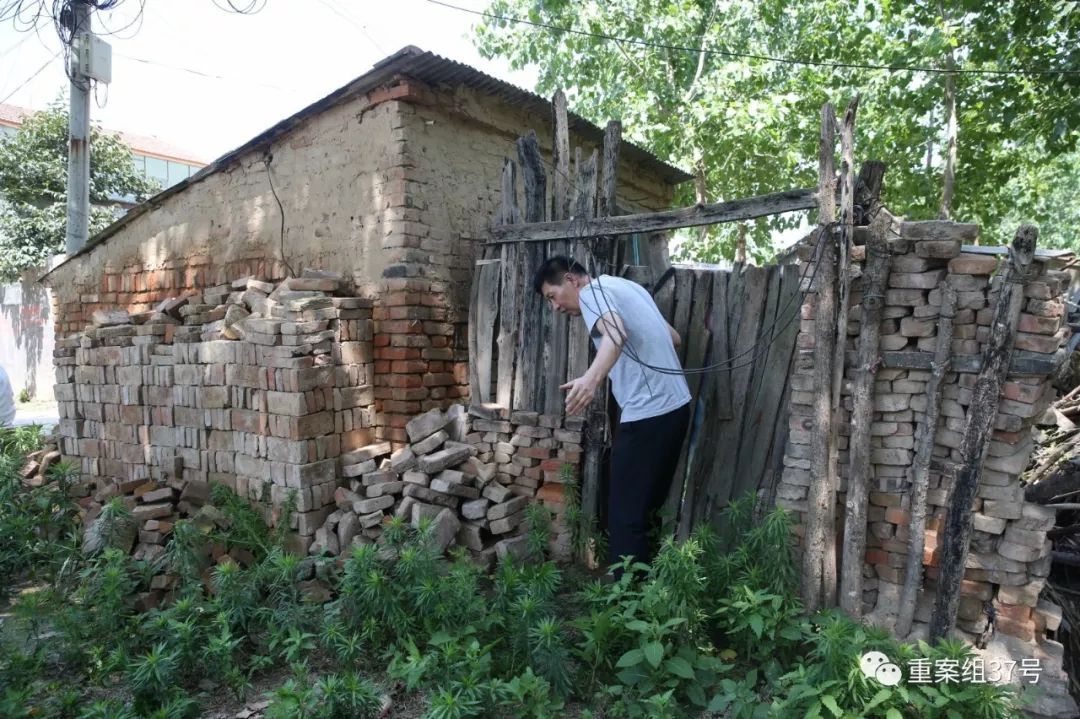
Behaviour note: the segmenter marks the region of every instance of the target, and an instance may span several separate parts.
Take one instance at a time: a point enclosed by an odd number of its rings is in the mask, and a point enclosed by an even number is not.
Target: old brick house
[[[83,330],[95,309],[124,308],[139,313],[167,298],[204,290],[250,275],[273,281],[308,266],[351,274],[360,295],[373,301],[373,425],[346,443],[355,446],[378,439],[404,441],[404,423],[418,412],[468,395],[466,323],[473,263],[499,202],[499,178],[504,156],[516,157],[515,139],[530,128],[537,130],[543,150],[550,158],[551,105],[547,100],[462,65],[409,46],[377,64],[371,71],[309,106],[130,212],[44,278],[56,294],[58,338]],[[619,168],[619,205],[626,212],[669,207],[675,186],[689,176],[626,142]],[[602,130],[571,115],[571,142],[587,152],[602,143]]]

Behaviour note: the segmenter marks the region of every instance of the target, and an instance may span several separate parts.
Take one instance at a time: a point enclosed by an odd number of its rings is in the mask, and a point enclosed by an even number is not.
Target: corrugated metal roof
[[[96,235],[81,249],[41,278],[45,280],[57,269],[88,253],[142,214],[157,207],[171,196],[231,165],[243,155],[272,143],[308,118],[340,103],[369,92],[397,76],[408,76],[435,86],[452,86],[461,85],[540,112],[551,112],[551,103],[543,97],[491,76],[463,63],[447,59],[413,46],[407,46],[374,65],[372,70],[281,121],[237,148],[223,155],[190,177],[148,199]],[[643,148],[628,142],[623,142],[620,152],[627,158],[656,171],[667,183],[676,184],[692,179],[692,175],[658,158]],[[603,130],[575,113],[569,113],[569,130],[598,145],[602,144]]]

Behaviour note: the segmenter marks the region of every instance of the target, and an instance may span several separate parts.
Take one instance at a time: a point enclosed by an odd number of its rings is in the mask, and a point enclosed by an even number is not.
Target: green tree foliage
[[[28,117],[18,132],[0,140],[0,280],[9,281],[16,279],[21,271],[42,265],[50,256],[64,251],[66,230],[66,199],[68,144],[68,111],[58,102],[48,109]],[[158,188],[155,182],[145,179],[134,167],[130,150],[118,137],[94,127],[91,134],[90,235],[97,233],[114,220],[115,197],[134,196],[136,201],[142,201]]]
[[[833,101],[840,113],[856,93],[862,95],[856,129],[857,159],[880,159],[887,163],[885,199],[896,211],[913,218],[935,218],[940,208],[946,121],[944,75],[919,68],[947,69],[950,56],[956,67],[959,135],[954,218],[983,223],[984,243],[1005,242],[1011,234],[1018,197],[1037,197],[1031,186],[1072,182],[1065,195],[1076,197],[1078,173],[1058,164],[1080,137],[1080,74],[977,74],[962,71],[1027,69],[1074,70],[1080,66],[1080,14],[1075,3],[981,2],[930,3],[755,0],[587,0],[492,0],[487,12],[551,26],[547,28],[489,18],[476,28],[475,42],[484,56],[506,58],[514,69],[535,65],[539,70],[538,91],[546,95],[563,86],[574,110],[595,121],[621,118],[627,139],[645,144],[663,158],[692,170],[699,179],[683,188],[681,201],[730,199],[815,184],[820,106]],[[1047,234],[1079,247],[1075,229],[1066,231],[1059,208],[1032,200],[1024,205],[1025,219],[1039,222]],[[754,222],[746,229],[750,254],[761,261],[771,256],[771,232],[798,224],[798,215]],[[736,230],[729,227],[687,244],[691,257],[707,260],[732,257]],[[765,58],[799,59],[800,65]]]

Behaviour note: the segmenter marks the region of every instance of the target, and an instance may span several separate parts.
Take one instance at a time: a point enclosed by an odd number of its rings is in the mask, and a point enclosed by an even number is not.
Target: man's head
[[[545,261],[533,276],[533,289],[544,297],[555,311],[573,315],[581,315],[579,297],[580,289],[589,283],[590,279],[585,269],[579,263],[565,256],[555,256]]]

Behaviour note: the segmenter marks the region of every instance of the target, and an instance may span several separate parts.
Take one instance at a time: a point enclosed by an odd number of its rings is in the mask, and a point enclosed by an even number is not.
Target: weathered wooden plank
[[[500,246],[501,262],[500,266],[499,331],[497,341],[498,352],[495,402],[508,409],[511,408],[514,383],[514,363],[518,346],[519,330],[522,313],[521,300],[521,268],[519,264],[519,246],[514,244]],[[520,212],[517,199],[517,179],[516,164],[507,157],[504,162],[501,192],[502,197],[498,222],[520,222]],[[472,326],[472,317],[470,317],[470,333],[477,331]]]
[[[517,365],[513,395],[513,408],[536,411],[542,407],[544,377],[540,369],[543,355],[543,341],[544,315],[542,299],[531,287],[532,277],[543,261],[543,248],[539,245],[531,245],[519,249],[522,268],[521,332],[518,347]],[[526,222],[542,220],[545,212],[546,178],[535,132],[531,132],[518,140],[518,150],[524,184],[525,212],[524,218]]]
[[[567,102],[564,92],[560,89],[555,92],[552,100],[553,114],[553,149],[552,166],[553,170],[552,185],[552,204],[550,218],[553,221],[565,220],[569,215],[571,197],[570,186],[570,151],[568,125]]]
[[[690,464],[680,514],[680,534],[693,528],[706,514],[704,506],[708,500],[707,489],[709,480],[714,468],[718,446],[714,439],[717,435],[723,422],[730,419],[730,372],[713,370],[704,377],[700,392],[705,398],[704,414],[697,434],[693,439],[689,458]],[[725,361],[728,357],[727,285],[731,274],[726,271],[717,271],[713,275],[708,320],[710,340],[706,355],[705,364],[712,366]],[[722,380],[727,388],[724,392],[716,392],[715,385]]]
[[[581,235],[592,236],[608,236],[655,232],[686,227],[695,227],[749,219],[798,210],[817,208],[817,190],[798,189],[747,198],[652,213],[641,213],[592,220],[579,227],[577,222],[571,223],[567,221],[522,224],[511,227],[492,227],[492,242],[534,242],[570,238]]]
[[[722,423],[715,437],[711,438],[718,448],[707,491],[708,498],[700,510],[715,520],[719,512],[732,498],[736,480],[736,465],[744,430],[743,419],[747,404],[750,381],[753,375],[753,354],[761,323],[762,307],[766,290],[766,273],[765,269],[745,266],[738,271],[740,282],[732,283],[729,278],[729,313],[729,343],[732,359],[729,366],[731,374],[731,420]],[[738,296],[732,297],[731,287],[734,283]]]
[[[586,412],[586,423],[584,437],[582,496],[583,510],[589,518],[597,515],[604,453],[610,446],[610,431],[608,411],[609,390],[606,383],[596,393]],[[592,219],[596,213],[597,154],[594,150],[587,162],[582,162],[580,148],[575,148],[575,163],[577,170],[577,192],[574,203],[575,216],[583,220]],[[574,251],[584,253],[586,269],[596,274],[596,265],[607,262],[610,258],[592,256],[593,250],[586,244],[584,239],[579,239]],[[584,342],[590,352],[594,349],[586,336]]]
[[[740,425],[738,432],[738,442],[731,460],[732,469],[728,499],[740,498],[757,488],[757,476],[752,475],[753,453],[755,449],[755,434],[760,431],[762,394],[769,353],[772,349],[765,334],[769,330],[776,312],[779,298],[779,274],[771,271],[776,268],[754,268],[747,269],[747,288],[740,327],[739,343],[742,347],[739,352],[744,354],[735,360],[732,375],[733,385],[745,385],[741,406],[735,410],[735,419]]]
[[[832,436],[832,391],[833,355],[836,325],[835,268],[836,257],[835,236],[831,229],[835,219],[834,188],[835,115],[832,106],[826,102],[822,109],[822,128],[819,149],[820,207],[819,222],[823,229],[819,236],[824,245],[819,255],[816,280],[818,285],[815,314],[815,344],[813,426],[811,449],[811,476],[815,479],[809,488],[807,518],[804,539],[802,587],[804,607],[812,613],[829,604],[828,597],[835,594],[835,585],[830,590],[828,574],[835,565],[835,542],[830,541],[835,528],[828,525],[835,501],[835,482],[830,470],[830,440]]]
[[[1008,375],[1013,376],[1046,376],[1056,371],[1062,360],[1062,356],[1017,351],[1013,353]],[[934,353],[917,351],[882,352],[882,366],[887,368],[910,369],[932,369]],[[961,355],[951,358],[951,371],[966,373],[978,373],[982,367],[985,358],[981,355]]]
[[[911,630],[919,591],[922,587],[926,516],[926,498],[929,485],[929,471],[940,413],[943,382],[949,367],[957,294],[955,289],[943,281],[939,286],[942,300],[939,314],[934,363],[931,376],[926,388],[926,418],[917,434],[915,456],[912,469],[911,501],[909,507],[911,518],[909,533],[909,548],[896,626],[897,637],[906,637]]]
[[[621,142],[621,123],[615,120],[607,122],[604,134],[602,164],[600,168],[600,193],[598,199],[598,216],[602,218],[612,217],[618,214],[616,196],[617,187],[618,161]],[[599,257],[597,273],[614,273],[618,270],[615,261],[616,241],[609,236],[597,236],[594,241],[594,252]]]
[[[657,280],[652,290],[653,298],[661,314],[670,325],[673,321],[674,300],[675,284],[675,277],[676,269],[670,266]]]
[[[500,267],[501,281],[500,299],[499,330],[497,341],[498,353],[495,402],[509,410],[513,405],[514,367],[520,333],[522,294],[522,282],[519,256],[521,251],[517,245],[507,245],[501,248],[502,255]]]
[[[495,325],[499,307],[499,292],[501,261],[485,261],[478,269],[476,280],[477,287],[475,307],[476,311],[477,332],[476,353],[473,357],[473,362],[476,367],[476,373],[480,403],[487,403],[491,402],[492,376]]]
[[[954,626],[958,607],[960,587],[972,529],[972,504],[977,492],[984,460],[988,450],[999,403],[1001,389],[1009,366],[1014,337],[1023,303],[1024,279],[1033,257],[1038,231],[1031,224],[1019,227],[1014,239],[995,308],[990,333],[984,355],[984,363],[974,385],[964,433],[959,450],[960,459],[953,486],[953,494],[947,510],[936,595],[929,633],[932,641],[945,637]]]
[[[867,256],[857,361],[853,380],[849,448],[849,469],[839,598],[841,607],[850,617],[862,616],[863,586],[862,576],[866,546],[867,507],[870,475],[871,434],[874,382],[879,351],[880,327],[889,270],[890,255],[885,236],[886,228],[883,219],[874,223],[867,244]]]
[[[687,346],[686,359],[684,366],[687,369],[700,369],[705,363],[706,356],[711,343],[711,333],[705,325],[711,299],[713,276],[717,273],[704,270],[695,270],[692,300],[691,319],[687,333],[681,336],[682,344]],[[680,536],[688,536],[691,527],[688,514],[685,531],[680,520],[682,502],[689,459],[691,431],[688,430],[683,442],[665,509],[678,523]],[[700,409],[699,400],[703,376],[698,373],[692,373],[685,376],[691,396],[691,428],[694,424],[694,417]]]
[[[693,271],[686,269],[676,269],[674,320],[671,324],[681,337],[687,337],[691,315],[694,278]],[[684,342],[676,349],[680,362],[685,366],[688,343]]]
[[[710,365],[729,362],[731,355],[729,348],[729,309],[728,295],[732,274],[728,272],[723,272],[714,277],[709,321],[710,325],[712,345],[710,352]],[[714,402],[712,411],[717,419],[727,420],[732,418],[731,395],[731,374],[729,364],[710,373],[713,379],[711,390]]]
[[[767,289],[761,312],[761,322],[757,336],[757,350],[743,361],[753,362],[750,389],[742,420],[743,424],[741,444],[737,457],[732,496],[738,497],[757,490],[761,477],[772,437],[772,423],[786,378],[774,372],[774,365],[783,364],[778,362],[779,350],[775,345],[782,331],[777,318],[781,308],[781,291],[783,274],[779,266],[764,268],[766,274],[765,285]],[[792,327],[784,327],[785,332]]]
[[[766,378],[767,390],[774,393],[764,398],[762,404],[772,416],[762,421],[762,433],[768,432],[772,437],[762,465],[758,488],[759,501],[755,507],[754,516],[759,519],[774,506],[776,493],[783,471],[783,460],[790,430],[788,409],[795,364],[795,351],[799,327],[797,322],[791,320],[800,313],[801,295],[800,291],[801,279],[800,267],[796,265],[782,265],[777,269],[783,272],[780,294],[780,303],[777,318],[777,329],[779,333],[771,348],[768,374]]]
[[[590,218],[594,214],[596,190],[596,152],[593,153],[588,162],[581,162],[580,148],[575,148],[576,166],[578,173],[575,183],[572,205],[575,213],[584,213],[583,218]],[[585,325],[580,321],[573,321],[568,328],[568,358],[565,366],[564,381],[568,381],[581,376],[587,369],[592,348]],[[576,238],[570,242],[571,256],[589,271],[591,267],[589,252],[585,238]]]

